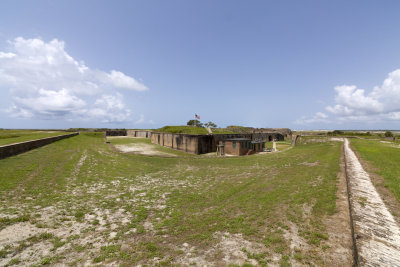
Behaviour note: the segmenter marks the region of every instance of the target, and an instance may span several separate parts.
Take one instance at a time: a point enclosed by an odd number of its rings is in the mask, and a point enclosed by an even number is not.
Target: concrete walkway
[[[398,225],[380,197],[370,179],[368,174],[363,168],[355,154],[350,148],[348,139],[345,139],[345,154],[347,175],[349,180],[350,198],[354,228],[355,239],[358,252],[359,266],[400,266],[400,230]]]

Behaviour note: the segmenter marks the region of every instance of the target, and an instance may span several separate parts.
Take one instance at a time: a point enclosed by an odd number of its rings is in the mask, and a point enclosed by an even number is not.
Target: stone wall
[[[0,159],[1,159],[22,153],[36,148],[41,147],[56,141],[74,136],[78,135],[80,133],[70,133],[72,134],[68,134],[57,136],[51,137],[35,140],[12,144],[8,145],[0,146]]]

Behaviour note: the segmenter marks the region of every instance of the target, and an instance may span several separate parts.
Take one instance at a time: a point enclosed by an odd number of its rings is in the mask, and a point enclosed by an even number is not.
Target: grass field
[[[281,151],[287,149],[291,146],[291,141],[277,141],[276,144],[277,151]],[[265,145],[266,148],[273,148],[273,142],[266,142]]]
[[[148,140],[131,138],[111,139],[111,144],[106,144],[101,133],[88,133],[60,141],[26,153],[0,161],[0,265],[11,264],[35,265],[56,264],[96,264],[103,265],[113,263],[128,266],[133,264],[172,265],[206,264],[211,265],[257,265],[278,264],[285,266],[292,264],[319,265],[331,265],[328,255],[333,245],[324,220],[335,216],[337,174],[339,170],[340,142],[326,142],[301,145],[281,153],[228,158],[188,156],[182,152],[161,148],[163,152],[172,153],[175,157],[146,156],[117,152],[114,145],[136,143],[148,144]]]
[[[391,142],[376,140],[372,140],[352,139],[351,143],[354,147],[360,154],[361,157],[366,160],[373,165],[377,169],[377,173],[383,177],[385,181],[384,186],[388,188],[394,195],[396,199],[400,202],[400,168],[399,164],[400,160],[400,146],[398,142]]]
[[[15,143],[33,140],[38,139],[55,136],[59,135],[66,134],[65,132],[61,131],[42,131],[36,130],[38,131],[16,130],[0,130],[0,146]]]

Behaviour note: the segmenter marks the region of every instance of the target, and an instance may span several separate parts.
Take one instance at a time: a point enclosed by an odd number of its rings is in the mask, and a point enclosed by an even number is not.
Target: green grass
[[[351,139],[351,144],[359,153],[361,157],[378,169],[377,174],[381,175],[384,179],[384,186],[388,188],[394,195],[397,200],[400,201],[400,169],[399,165],[400,159],[400,148],[398,147],[398,143],[383,143],[379,141],[373,140]]]
[[[206,129],[202,127],[186,126],[164,126],[164,127],[157,129],[153,130],[156,132],[175,133],[189,134],[200,135],[204,135],[208,134],[207,130]]]
[[[68,133],[61,131],[54,131],[48,132],[44,131],[18,130],[0,130],[0,146],[10,144],[38,139],[66,134]]]
[[[107,264],[114,261],[127,266],[147,263],[156,257],[171,265],[181,252],[174,249],[186,242],[200,251],[213,247],[219,242],[218,233],[241,234],[244,239],[262,245],[266,251],[261,253],[248,253],[249,257],[257,260],[260,265],[271,261],[272,253],[282,254],[281,265],[289,263],[290,247],[284,235],[289,223],[297,224],[311,250],[302,251],[300,255],[314,259],[314,265],[323,265],[323,261],[313,256],[329,237],[323,224],[324,216],[335,214],[336,192],[336,175],[339,170],[340,142],[330,142],[299,145],[283,153],[227,158],[211,158],[194,156],[166,148],[158,147],[169,153],[177,153],[175,158],[150,157],[118,152],[112,149],[112,145],[134,142],[150,143],[148,139],[130,138],[111,138],[111,145],[105,143],[101,133],[82,133],[81,135],[70,138],[12,157],[0,160],[0,213],[24,219],[3,219],[2,228],[22,222],[43,225],[44,234],[22,241],[14,246],[15,255],[39,242],[47,244],[52,251],[52,258],[42,258],[31,264],[51,264],[89,260],[94,263]],[[86,223],[78,233],[71,233],[69,237],[47,234],[46,229],[72,229]],[[80,240],[93,240],[101,236],[106,242],[97,248],[91,243],[80,244]],[[56,216],[46,220],[46,208],[56,209]],[[311,216],[305,219],[302,210],[305,205],[311,207]],[[121,243],[130,243],[131,252],[122,250]],[[316,166],[308,166],[302,163],[319,161]],[[130,219],[124,225],[121,221],[124,217]],[[109,238],[111,231],[116,233],[113,239]],[[102,211],[102,215],[97,215],[96,211]]]
[[[227,126],[227,129],[236,132],[234,133],[251,133],[251,131],[249,132],[249,131],[246,127],[242,126],[238,126],[230,125],[232,126]]]
[[[276,143],[276,147],[278,151],[284,150],[290,147],[291,145],[291,141],[277,141]],[[266,142],[265,145],[266,148],[273,148],[273,142]]]

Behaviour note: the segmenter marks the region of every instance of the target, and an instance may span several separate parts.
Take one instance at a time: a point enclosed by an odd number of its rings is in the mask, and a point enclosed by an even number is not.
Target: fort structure
[[[153,132],[151,135],[151,143],[158,144],[167,147],[195,154],[203,154],[217,151],[217,145],[224,145],[223,142],[229,141],[229,148],[227,143],[225,143],[226,147],[224,149],[225,153],[239,155],[252,154],[248,151],[258,152],[263,151],[264,147],[263,146],[264,143],[275,139],[279,141],[283,141],[285,137],[281,134],[276,132],[272,133],[263,133],[241,134],[225,134],[203,135],[176,134],[172,133],[161,133]],[[235,139],[240,140],[240,147],[243,145],[243,148],[237,148],[233,149],[233,144]],[[246,149],[244,147],[246,142]]]
[[[263,151],[265,142],[273,141],[274,139],[278,141],[283,141],[285,136],[277,132],[261,132],[237,134],[213,134],[201,135],[176,133],[156,132],[145,130],[127,130],[123,131],[118,130],[114,131],[106,131],[105,136],[128,136],[146,138],[150,138],[151,143],[194,154],[203,154],[217,151],[217,146],[222,146],[224,141],[227,146],[224,149],[225,153],[236,155],[244,155],[253,153]],[[238,140],[238,146],[234,145],[234,139]]]

